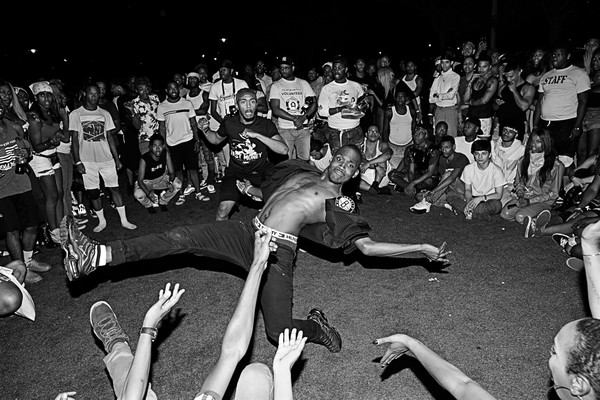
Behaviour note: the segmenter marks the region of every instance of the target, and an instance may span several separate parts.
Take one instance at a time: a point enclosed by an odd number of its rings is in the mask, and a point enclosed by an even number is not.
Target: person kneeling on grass
[[[391,194],[391,190],[388,186],[390,181],[387,175],[391,169],[391,165],[389,161],[393,153],[387,143],[380,140],[381,136],[378,127],[373,125],[368,128],[366,137],[363,146],[362,162],[360,166],[361,174],[361,179],[359,187],[361,190],[368,191],[373,194]]]
[[[150,151],[141,156],[139,164],[138,178],[135,184],[134,195],[137,200],[147,209],[149,213],[156,213],[155,207],[160,207],[161,211],[167,211],[167,205],[172,198],[178,193],[181,188],[182,184],[180,180],[176,178],[175,173],[169,152],[165,151],[165,140],[160,134],[154,134],[149,141]],[[153,190],[164,190],[159,197]]]
[[[491,162],[491,145],[489,140],[477,140],[472,144],[471,153],[473,154],[475,161],[465,167],[460,178],[465,184],[464,195],[457,191],[450,191],[447,196],[447,201],[456,213],[463,213],[467,219],[482,219],[489,220],[491,215],[499,214],[502,209],[501,199],[503,194],[503,189],[506,182],[503,172],[498,166]]]
[[[549,131],[544,129],[536,129],[529,137],[526,147],[526,152],[517,165],[514,188],[511,194],[512,198],[505,206],[500,214],[503,219],[510,221],[515,221],[525,226],[525,237],[531,237],[535,230],[536,218],[541,212],[546,211],[548,215],[559,193],[564,173],[564,165],[558,159],[554,149],[552,139]]]

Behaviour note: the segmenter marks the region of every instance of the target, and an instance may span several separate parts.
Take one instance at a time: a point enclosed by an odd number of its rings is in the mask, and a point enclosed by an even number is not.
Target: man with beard
[[[430,260],[447,263],[445,244],[438,248],[428,244],[404,244],[377,242],[369,237],[370,227],[365,219],[358,215],[354,202],[341,194],[342,185],[360,173],[361,152],[356,146],[348,145],[338,150],[328,168],[322,172],[300,160],[289,160],[279,163],[272,177],[263,188],[265,203],[261,211],[250,221],[231,220],[214,223],[179,226],[171,230],[131,239],[114,241],[103,245],[88,238],[78,230],[71,217],[65,218],[61,226],[61,243],[66,253],[65,266],[69,280],[90,273],[98,267],[185,253],[225,260],[246,270],[253,260],[255,231],[263,229],[270,231],[276,247],[262,281],[260,300],[267,334],[274,342],[285,328],[301,330],[310,342],[325,345],[332,353],[341,351],[342,339],[336,329],[330,325],[323,312],[317,308],[312,309],[306,320],[292,319],[293,287],[293,267],[299,236],[331,248],[342,249],[347,254],[357,249],[367,256],[396,257],[409,253],[420,252]],[[245,114],[248,107],[253,108],[256,98],[246,91],[239,96],[240,114]],[[244,129],[246,137],[260,135]],[[286,147],[282,140],[277,140],[283,151]],[[241,120],[237,124],[246,125]],[[264,141],[274,140],[264,137]]]
[[[267,119],[256,115],[257,107],[257,94],[254,89],[244,88],[237,91],[235,96],[238,112],[234,115],[227,117],[221,122],[218,131],[210,130],[205,120],[200,122],[200,126],[209,142],[214,145],[222,144],[228,138],[230,150],[230,162],[225,172],[221,186],[219,204],[216,217],[217,221],[228,220],[233,207],[239,202],[241,197],[236,182],[240,182],[243,193],[250,196],[257,196],[262,184],[273,172],[273,164],[269,159],[269,150],[282,155],[288,154],[288,148],[274,124]]]

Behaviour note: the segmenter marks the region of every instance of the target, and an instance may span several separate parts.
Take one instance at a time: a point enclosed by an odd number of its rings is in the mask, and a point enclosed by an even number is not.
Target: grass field
[[[301,245],[307,252],[298,253],[294,284],[294,316],[304,318],[311,307],[320,306],[343,337],[343,351],[333,355],[321,346],[309,344],[294,369],[294,391],[296,399],[449,399],[414,359],[406,355],[383,371],[376,363],[384,350],[371,344],[373,339],[401,331],[413,335],[453,363],[499,399],[545,399],[550,375],[547,363],[553,338],[564,323],[587,315],[583,275],[565,267],[566,256],[549,237],[524,239],[522,226],[495,218],[490,222],[465,220],[439,207],[424,215],[412,215],[407,208],[415,202],[403,195],[375,197],[365,193],[360,209],[373,228],[372,239],[406,243],[449,243],[451,266],[435,268],[418,256],[390,259],[348,256],[307,243]],[[244,271],[222,262],[185,255],[104,268],[75,282],[69,282],[63,270],[60,249],[44,250],[39,257],[55,265],[42,282],[28,287],[36,303],[37,317],[35,323],[16,316],[0,319],[2,399],[53,399],[59,391],[77,390],[76,399],[113,399],[112,387],[102,361],[104,354],[89,325],[89,307],[99,299],[111,303],[135,349],[138,331],[144,314],[166,282],[180,283],[186,290],[173,317],[160,330],[154,353],[150,382],[161,399],[192,399],[219,353],[222,336],[243,285]],[[105,207],[109,227],[99,235],[90,232],[95,223],[92,219],[84,232],[101,242],[166,230],[178,224],[214,221],[217,195],[211,195],[211,201],[203,204],[190,197],[183,206],[169,205],[169,212],[149,216],[130,196],[126,200],[130,220],[139,226],[134,232],[120,227],[116,211]],[[255,334],[247,359],[269,363],[276,349],[267,342],[261,316],[258,312]],[[257,210],[243,205],[233,219],[250,219]]]

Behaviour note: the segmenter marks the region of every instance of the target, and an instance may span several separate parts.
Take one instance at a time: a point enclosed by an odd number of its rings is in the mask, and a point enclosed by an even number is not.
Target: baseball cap
[[[479,128],[481,128],[481,123],[479,118],[468,117],[464,122],[466,125],[466,123],[470,123],[478,127]]]
[[[280,61],[280,65],[283,64],[287,65],[294,66],[294,62],[293,58],[287,55],[281,57]]]

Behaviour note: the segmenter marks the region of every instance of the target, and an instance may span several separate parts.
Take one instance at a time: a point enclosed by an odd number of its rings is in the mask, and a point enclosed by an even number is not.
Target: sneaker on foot
[[[541,236],[542,232],[549,222],[551,218],[551,212],[548,210],[543,210],[537,215],[535,219],[536,221],[535,232],[534,232],[536,236]]]
[[[524,220],[523,224],[525,228],[524,233],[524,237],[527,238],[533,237],[536,230],[536,223],[535,219],[530,216],[526,216]]]
[[[35,259],[31,259],[27,265],[27,269],[36,272],[46,272],[50,270],[51,268],[50,264]]]
[[[210,201],[210,198],[207,196],[205,196],[201,193],[196,193],[195,197],[197,201],[198,200],[205,202]]]
[[[207,182],[206,180],[202,180],[199,185],[199,189],[202,189],[200,190],[207,188]]]
[[[78,217],[80,216],[80,213],[78,205],[73,204],[72,207],[72,212],[73,216]]]
[[[25,278],[25,283],[28,284],[33,284],[39,282],[43,279],[40,275],[33,271],[29,269],[27,269],[27,272]]]
[[[175,203],[176,206],[180,206],[180,205],[184,204],[185,200],[185,196],[182,195],[181,194]]]
[[[60,230],[61,246],[65,253],[64,266],[69,280],[76,279],[82,275],[86,275],[92,272],[99,267],[100,245],[97,241],[91,239],[80,232],[72,216],[66,216],[62,219]]]
[[[216,193],[216,190],[214,185],[209,184],[208,186],[207,184],[207,189],[208,193],[212,194]]]
[[[584,269],[584,261],[578,258],[575,257],[571,257],[566,260],[566,264],[569,268],[574,270],[576,271],[580,271]]]
[[[421,214],[428,213],[430,210],[431,205],[424,197],[421,201],[413,205],[409,210],[413,213],[417,214]]]
[[[315,321],[321,328],[321,333],[312,341],[315,343],[324,345],[330,352],[335,353],[340,352],[342,345],[342,340],[340,335],[334,327],[330,325],[322,310],[314,307],[308,314],[307,320]]]
[[[84,204],[80,204],[78,205],[78,209],[79,211],[78,216],[87,216],[88,213]]]
[[[185,196],[186,196],[194,192],[195,192],[195,188],[191,185],[189,185],[184,189],[183,194]]]
[[[76,220],[75,220],[77,224],[81,227],[81,226],[86,224],[88,221],[88,219],[86,218],[76,218]]]
[[[571,236],[561,233],[554,233],[552,236],[552,240],[560,246],[564,252],[567,252],[567,248],[570,244],[570,242]]]
[[[109,304],[104,301],[95,302],[90,309],[90,323],[93,329],[95,336],[102,341],[104,348],[107,353],[111,352],[114,345],[120,342],[129,343],[129,337],[127,336],[119,323],[117,318]]]

